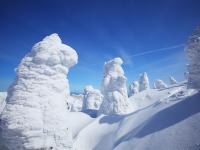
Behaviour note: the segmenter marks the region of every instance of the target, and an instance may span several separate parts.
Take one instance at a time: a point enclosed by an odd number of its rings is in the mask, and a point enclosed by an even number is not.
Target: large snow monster
[[[7,103],[1,117],[1,135],[4,141],[5,146],[10,150],[29,150],[42,149],[66,150],[73,149],[71,133],[67,126],[66,115],[68,107],[67,102],[69,95],[69,85],[66,77],[70,68],[78,62],[78,56],[75,50],[63,43],[57,34],[53,34],[46,37],[40,42],[35,44],[30,52],[23,58],[16,71],[16,78],[13,84],[9,87],[8,94],[6,101]]]

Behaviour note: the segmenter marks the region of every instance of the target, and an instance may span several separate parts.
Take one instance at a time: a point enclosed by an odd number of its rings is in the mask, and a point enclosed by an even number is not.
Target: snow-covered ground
[[[194,90],[188,90],[183,82],[164,89],[149,89],[136,94],[129,98],[130,101],[133,107],[132,113],[125,115],[102,115],[96,118],[92,118],[87,114],[83,112],[69,112],[66,117],[69,127],[73,135],[74,149],[79,150],[196,150],[200,149],[200,129],[199,125],[200,121],[200,93]],[[1,104],[5,100],[6,92],[0,93],[0,100]]]
[[[169,88],[160,90],[152,89],[147,90],[132,97],[130,99],[135,106],[135,111],[127,115],[107,115],[109,116],[102,115],[95,119],[91,119],[88,124],[81,129],[74,138],[74,145],[77,150],[114,150],[112,149],[121,150],[182,150],[187,149],[196,150],[200,148],[200,129],[199,125],[200,119],[200,93],[197,93],[193,90],[187,90],[184,85],[177,85]],[[82,116],[81,112],[79,116]],[[77,122],[79,120],[77,117]]]

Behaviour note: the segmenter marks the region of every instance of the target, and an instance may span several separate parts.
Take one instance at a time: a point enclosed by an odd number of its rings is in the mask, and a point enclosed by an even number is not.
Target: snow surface
[[[73,137],[75,138],[80,131],[81,130],[94,120],[94,118],[92,118],[88,115],[82,112],[69,112],[71,113],[67,113],[66,118],[67,118],[67,122],[69,125],[69,127],[72,132]]]
[[[186,150],[184,149],[196,150],[200,148],[200,129],[199,125],[200,119],[200,100],[200,94],[193,90],[187,90],[185,85],[178,85],[161,90],[150,89],[137,94],[138,99],[134,104],[140,103],[136,106],[139,107],[132,113],[125,115],[102,115],[95,119],[91,122],[78,133],[74,140],[74,145],[77,150],[146,150]],[[134,96],[129,99],[134,102]],[[139,99],[143,100],[141,103]]]
[[[57,34],[53,34],[46,37],[40,42],[34,45],[30,53],[23,58],[16,71],[17,76],[16,79],[9,89],[5,108],[2,113],[1,120],[1,125],[2,135],[5,144],[10,150],[39,149],[52,149],[61,150],[72,149],[73,143],[71,134],[66,117],[68,108],[67,101],[69,97],[69,85],[66,77],[70,67],[71,67],[77,63],[78,57],[76,51],[63,43]]]

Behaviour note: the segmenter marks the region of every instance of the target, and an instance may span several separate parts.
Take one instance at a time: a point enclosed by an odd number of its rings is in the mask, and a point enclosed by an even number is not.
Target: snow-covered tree
[[[149,89],[150,88],[149,81],[148,77],[146,72],[142,73],[144,74],[140,74],[139,81],[139,91],[143,91]]]
[[[86,86],[84,90],[84,94],[83,103],[82,110],[92,109],[99,110],[101,104],[103,100],[103,96],[99,90],[98,89],[94,89],[91,85],[87,85],[89,86]]]
[[[7,104],[2,114],[1,123],[2,135],[5,144],[9,150],[48,149],[65,150],[72,149],[72,139],[70,130],[68,128],[68,124],[66,116],[68,107],[66,101],[69,95],[69,88],[68,81],[66,77],[70,68],[77,63],[78,57],[76,51],[63,43],[57,34],[53,34],[46,37],[40,42],[34,45],[31,52],[23,58],[16,71],[17,76],[14,82],[10,87],[8,91],[8,95],[6,100]]]
[[[133,96],[133,95],[138,93],[139,91],[139,85],[138,81],[133,81],[129,87],[129,96]]]
[[[184,76],[187,81],[188,79],[188,75],[190,74],[186,71],[185,73],[184,71]]]
[[[81,93],[71,93],[70,96],[69,100],[68,101],[68,102],[70,106],[70,111],[73,112],[77,112],[82,110],[83,100],[84,95]]]
[[[194,31],[192,34],[189,38],[185,48],[189,62],[188,67],[187,65],[188,73],[188,88],[200,89],[200,26],[198,26]]]
[[[169,78],[170,82],[171,85],[176,84],[178,83],[174,77],[170,76]]]
[[[159,79],[155,81],[154,84],[155,89],[160,89],[167,88],[167,85],[161,80]]]
[[[99,110],[99,114],[125,114],[128,110],[129,105],[128,102],[128,98],[126,84],[126,77],[124,76],[124,72],[121,66],[123,63],[122,59],[120,58],[115,58],[105,63],[104,68],[104,77],[102,83],[102,93],[104,97],[103,100],[102,104]]]
[[[7,96],[7,92],[0,92],[0,115],[1,113],[2,112],[4,108],[6,103],[5,100]]]

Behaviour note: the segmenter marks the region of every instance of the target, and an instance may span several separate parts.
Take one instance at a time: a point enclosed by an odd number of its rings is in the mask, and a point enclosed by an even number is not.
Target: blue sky
[[[64,42],[74,48],[77,52],[79,56],[79,63],[70,70],[68,77],[70,81],[71,91],[80,91],[88,84],[92,84],[96,89],[100,87],[103,71],[103,65],[105,61],[115,57],[122,57],[124,60],[123,68],[128,79],[127,85],[133,80],[137,80],[139,74],[145,71],[148,73],[151,83],[158,78],[168,81],[168,76],[173,75],[176,79],[180,81],[184,79],[183,72],[184,74],[186,61],[184,53],[184,44],[194,28],[200,24],[200,0],[106,0],[42,0],[0,0],[0,91],[5,91],[8,87],[15,77],[14,67],[16,68],[23,56],[30,51],[33,44],[41,40],[43,37],[52,33],[58,33]],[[152,50],[155,53],[147,53]]]

